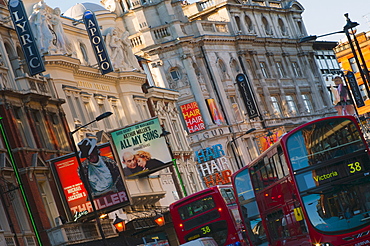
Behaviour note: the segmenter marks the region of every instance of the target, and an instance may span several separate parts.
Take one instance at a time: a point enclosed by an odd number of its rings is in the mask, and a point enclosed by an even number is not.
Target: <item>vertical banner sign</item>
[[[45,71],[44,63],[43,62],[38,48],[29,23],[26,12],[24,8],[23,3],[19,0],[10,0],[8,6],[12,20],[16,30],[18,38],[20,42],[29,71],[31,76],[41,73]]]
[[[113,69],[108,53],[106,49],[105,43],[102,37],[98,23],[94,13],[90,10],[86,10],[84,13],[83,18],[87,32],[89,36],[90,40],[92,46],[97,60],[100,68],[103,75],[105,74],[113,71]]]
[[[201,115],[200,109],[199,108],[197,102],[194,102],[186,104],[180,106],[181,110],[183,116],[189,133],[193,133],[205,129],[205,125]]]
[[[219,125],[219,126],[224,124],[224,120],[223,116],[219,110],[216,102],[214,98],[213,100],[212,98],[210,99],[206,99],[206,100],[210,114],[211,114],[213,121],[215,124]]]
[[[249,83],[245,74],[239,74],[236,76],[236,80],[240,92],[246,107],[249,118],[252,119],[258,117],[259,115],[258,107],[257,107],[254,95],[250,87]]]
[[[365,106],[365,104],[362,96],[361,95],[359,87],[353,72],[349,71],[348,71],[346,75],[348,82],[350,86],[353,97],[356,103],[358,109],[359,108]]]

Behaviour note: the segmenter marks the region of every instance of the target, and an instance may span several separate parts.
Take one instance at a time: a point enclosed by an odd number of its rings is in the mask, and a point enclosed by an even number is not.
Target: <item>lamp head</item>
[[[117,230],[119,232],[120,232],[124,231],[126,227],[125,222],[125,221],[118,217],[117,213],[116,216],[114,223],[113,221],[113,224]]]
[[[161,124],[162,132],[160,135],[160,137],[165,137],[170,134],[172,133],[167,131],[166,131],[163,124],[162,126]]]
[[[248,130],[244,133],[247,134],[248,134],[256,130],[256,128],[252,128]]]
[[[162,214],[157,214],[154,219],[154,220],[159,226],[163,226],[165,223],[164,215]]]
[[[307,42],[311,41],[315,41],[318,37],[315,35],[310,35],[312,36],[307,36],[300,39],[299,43]]]
[[[350,14],[346,13],[344,15],[346,18],[347,22],[345,26],[344,25],[343,29],[346,30],[354,28],[360,24],[356,22],[352,22],[349,17],[349,15]]]
[[[99,121],[112,115],[114,113],[110,112],[106,112],[96,117],[96,121]]]

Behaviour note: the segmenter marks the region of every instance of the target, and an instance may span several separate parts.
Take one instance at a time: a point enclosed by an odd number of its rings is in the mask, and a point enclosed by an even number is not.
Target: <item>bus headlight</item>
[[[315,243],[314,246],[334,246],[330,243]]]

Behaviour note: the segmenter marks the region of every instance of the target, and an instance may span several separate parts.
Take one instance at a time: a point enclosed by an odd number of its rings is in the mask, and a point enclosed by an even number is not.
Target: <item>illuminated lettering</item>
[[[313,177],[316,182],[321,181],[322,181],[338,176],[338,173],[335,171],[333,171],[330,173],[318,176],[315,176]]]
[[[83,216],[88,214],[88,212],[86,209],[85,211],[79,212],[75,212],[74,217],[74,221],[76,221]]]
[[[350,169],[350,173],[353,173],[358,172],[362,170],[361,164],[358,162],[354,162],[356,163],[352,163],[348,164],[348,166]]]
[[[221,184],[227,184],[231,183],[231,174],[232,174],[231,170],[223,170],[223,171],[219,173],[215,173],[212,175],[207,176],[203,177],[203,180],[206,186],[209,187],[210,187]]]
[[[100,32],[95,15],[94,13],[89,10],[85,11],[85,12],[83,17],[86,29],[90,39],[91,44],[95,53],[98,63],[103,75],[109,72],[113,72],[113,69],[106,50],[105,48],[105,44]]]
[[[27,15],[22,2],[16,0],[8,4],[8,6],[11,16],[19,41],[21,44],[23,52],[25,55],[26,63],[28,67],[31,76],[38,74],[45,71],[44,64],[42,60],[37,46],[35,42],[34,35],[31,30],[27,17]]]

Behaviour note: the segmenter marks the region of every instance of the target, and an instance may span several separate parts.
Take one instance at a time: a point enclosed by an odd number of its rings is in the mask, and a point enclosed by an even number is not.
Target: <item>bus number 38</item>
[[[211,232],[211,230],[209,226],[206,226],[201,228],[203,234],[206,234]]]
[[[348,164],[349,170],[350,168],[350,173],[353,173],[358,172],[362,170],[361,164],[358,162],[354,162],[356,163],[352,163]]]

